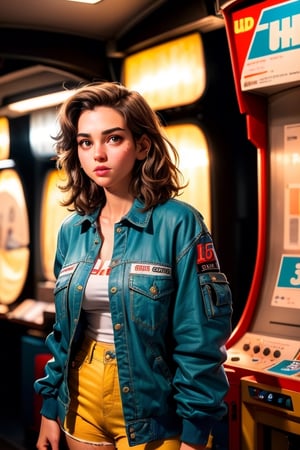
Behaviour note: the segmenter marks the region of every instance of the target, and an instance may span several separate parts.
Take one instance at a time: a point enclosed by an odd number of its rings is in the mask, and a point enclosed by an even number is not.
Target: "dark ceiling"
[[[115,69],[125,55],[151,43],[172,37],[174,34],[197,28],[206,31],[223,26],[223,20],[215,14],[215,0],[131,0],[104,0],[94,5],[85,4],[64,0],[43,0],[39,3],[35,0],[2,0],[0,19],[0,109],[12,100],[16,100],[35,92],[52,88],[67,81],[76,83],[80,80],[113,79],[115,75]]]

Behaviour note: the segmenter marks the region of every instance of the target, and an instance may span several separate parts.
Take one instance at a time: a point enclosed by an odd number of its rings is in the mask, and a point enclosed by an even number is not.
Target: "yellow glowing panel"
[[[205,59],[201,37],[198,33],[194,33],[145,50],[129,56],[124,60],[123,73],[123,83],[129,88],[140,92],[147,100],[154,110],[162,109],[176,107],[193,103],[201,97],[205,89],[206,81]]]
[[[57,234],[60,224],[66,216],[70,214],[66,207],[61,206],[60,202],[63,198],[63,194],[57,186],[64,183],[62,172],[57,170],[48,171],[44,184],[42,200],[40,224],[41,222],[41,241],[40,245],[43,274],[46,280],[53,281],[55,278],[53,272],[53,268],[57,239]]]
[[[292,188],[290,189],[289,208],[289,212],[291,215],[300,216],[300,189],[298,188]]]
[[[10,304],[17,300],[24,286],[27,274],[29,263],[29,226],[26,203],[22,186],[18,173],[12,169],[4,169],[0,171],[0,202],[1,206],[0,215],[0,305],[5,305]]]
[[[202,213],[209,229],[211,225],[211,202],[210,179],[210,167],[208,146],[206,138],[202,130],[197,126],[193,124],[182,124],[165,127],[166,135],[178,151],[180,159],[179,167],[184,177],[184,181],[189,183],[179,199],[191,204]]]
[[[9,123],[7,118],[5,117],[0,117],[0,160],[8,159],[9,158],[10,150],[10,142],[9,127]]]

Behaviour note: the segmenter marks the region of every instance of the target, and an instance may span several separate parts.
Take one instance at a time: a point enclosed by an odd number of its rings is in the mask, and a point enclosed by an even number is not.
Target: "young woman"
[[[76,211],[62,224],[59,232],[54,270],[57,280],[55,290],[56,322],[46,342],[53,357],[46,366],[46,376],[35,382],[35,390],[43,396],[42,419],[37,448],[58,450],[61,429],[71,450],[93,449],[104,445],[106,450],[127,450],[133,446],[138,450],[205,450],[212,427],[227,412],[223,400],[229,388],[223,365],[226,357],[225,344],[231,332],[231,293],[225,275],[221,273],[211,237],[200,213],[191,206],[173,198],[180,193],[180,174],[176,166],[177,156],[175,148],[166,140],[156,116],[142,96],[117,83],[103,82],[80,87],[63,105],[59,115],[60,131],[57,137],[57,166],[67,174],[67,180],[62,189],[70,194],[65,203]]]

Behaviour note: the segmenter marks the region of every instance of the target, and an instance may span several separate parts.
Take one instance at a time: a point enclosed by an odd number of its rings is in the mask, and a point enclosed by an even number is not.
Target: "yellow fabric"
[[[126,434],[120,394],[116,360],[113,344],[100,343],[87,338],[71,364],[69,375],[69,385],[71,400],[70,408],[63,427],[64,431],[70,436],[82,442],[92,444],[111,443],[115,445],[118,450],[130,450]],[[138,445],[133,448],[136,450],[179,450],[180,442],[177,438],[152,442],[148,444]]]

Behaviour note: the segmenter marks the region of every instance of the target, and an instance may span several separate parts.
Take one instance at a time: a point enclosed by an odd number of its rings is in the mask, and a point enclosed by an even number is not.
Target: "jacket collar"
[[[128,221],[134,225],[142,228],[146,228],[149,222],[152,215],[153,207],[147,211],[142,211],[144,204],[141,200],[135,199],[131,208],[125,216],[120,221]],[[90,222],[90,226],[96,226],[96,222],[100,212],[100,208],[97,208],[96,210],[89,214],[84,215],[80,217],[80,218],[76,223],[76,225],[81,225],[86,221]]]
[[[124,219],[126,219],[133,224],[139,227],[145,228],[148,224],[152,215],[153,211],[153,207],[147,211],[142,211],[144,204],[143,202],[137,199],[135,199],[133,204],[131,208],[128,213],[124,216]]]

